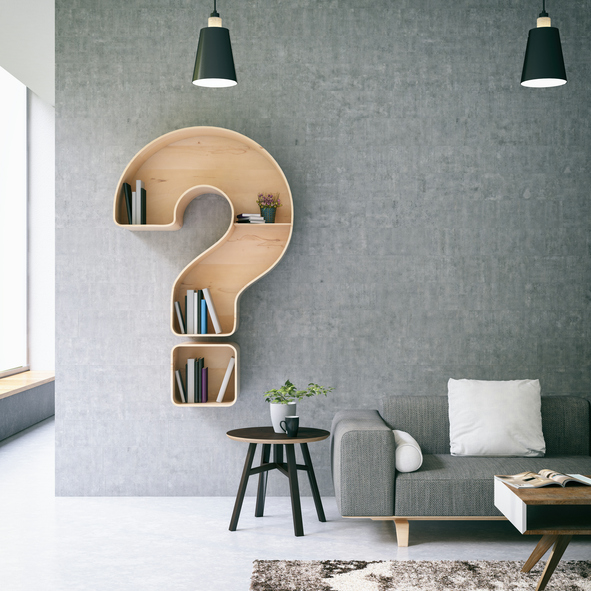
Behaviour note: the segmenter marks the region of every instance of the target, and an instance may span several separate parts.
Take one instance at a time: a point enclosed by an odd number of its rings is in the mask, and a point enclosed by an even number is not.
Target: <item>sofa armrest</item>
[[[345,410],[336,414],[332,423],[331,434],[331,463],[336,502],[342,516],[392,516],[394,509],[395,464],[395,440],[392,431],[385,423],[376,410]]]

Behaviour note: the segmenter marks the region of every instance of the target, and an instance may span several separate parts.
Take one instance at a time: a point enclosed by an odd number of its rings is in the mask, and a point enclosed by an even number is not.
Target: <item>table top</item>
[[[579,485],[572,485],[564,487],[560,486],[550,486],[538,488],[516,488],[511,486],[506,483],[501,483],[506,487],[522,501],[527,505],[591,505],[591,486]]]
[[[273,444],[297,444],[314,442],[324,440],[330,436],[330,432],[322,429],[300,427],[296,437],[289,437],[285,434],[279,434],[274,432],[273,427],[269,426],[267,427],[256,427],[237,429],[228,431],[227,435],[230,439],[252,443]]]

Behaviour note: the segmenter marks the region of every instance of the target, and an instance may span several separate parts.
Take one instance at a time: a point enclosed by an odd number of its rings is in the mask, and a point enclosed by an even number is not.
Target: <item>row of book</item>
[[[201,290],[187,290],[185,298],[185,312],[184,317],[181,307],[180,302],[175,301],[174,305],[181,334],[208,334],[209,329],[208,322],[208,314],[216,334],[220,334],[222,330],[208,287]]]
[[[236,223],[264,224],[265,220],[263,216],[259,214],[253,213],[242,213],[237,215],[237,219]]]
[[[187,360],[185,368],[185,380],[184,382],[181,370],[175,370],[175,376],[179,398],[182,403],[207,403],[209,398],[209,391],[208,368],[204,366],[205,361],[204,358],[191,358]],[[222,402],[228,386],[235,364],[235,358],[231,357],[228,364],[223,380],[216,398],[216,402]]]
[[[132,186],[128,183],[124,182],[122,186],[122,190],[127,212],[128,224],[146,224],[146,190],[143,181],[137,179],[136,184],[136,190],[132,192]]]

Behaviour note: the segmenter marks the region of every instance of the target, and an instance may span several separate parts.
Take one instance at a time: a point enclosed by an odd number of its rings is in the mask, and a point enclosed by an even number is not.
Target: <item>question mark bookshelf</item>
[[[173,404],[184,407],[225,407],[235,403],[239,393],[239,348],[236,343],[215,341],[231,336],[238,329],[240,297],[247,288],[274,268],[282,258],[290,242],[293,229],[293,202],[290,187],[282,170],[270,154],[253,140],[237,132],[217,127],[190,127],[168,133],[154,140],[137,153],[124,170],[115,193],[113,216],[116,225],[131,231],[174,231],[182,228],[185,209],[192,200],[206,194],[216,194],[228,201],[231,211],[228,229],[218,241],[187,264],[173,283],[170,309],[171,329],[175,335],[196,339],[174,346],[171,356],[171,396]],[[219,390],[229,359],[234,356],[237,363],[222,402],[182,403],[175,385],[174,371],[182,368],[187,359],[195,356],[204,357],[209,368],[209,384],[210,398]],[[174,308],[174,301],[183,301],[187,290],[208,288],[215,305],[222,333],[205,335],[181,334]],[[280,193],[282,205],[277,211],[276,224],[239,224],[235,222],[237,213],[256,212],[256,196],[261,191],[268,193]],[[133,186],[138,178],[144,182],[147,196],[146,224],[128,224],[126,205],[122,192],[124,182]]]

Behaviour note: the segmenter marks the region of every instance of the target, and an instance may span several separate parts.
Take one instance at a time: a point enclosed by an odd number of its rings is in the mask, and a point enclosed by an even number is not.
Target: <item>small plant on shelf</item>
[[[277,209],[282,206],[279,193],[258,193],[257,204],[259,206],[261,214],[264,218],[266,223],[274,223]]]

